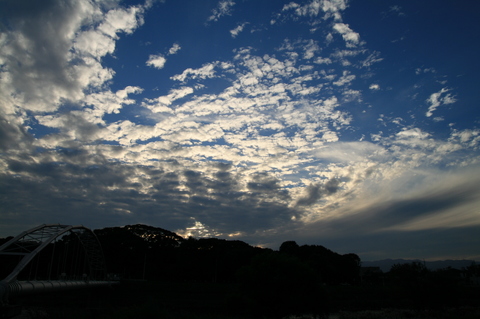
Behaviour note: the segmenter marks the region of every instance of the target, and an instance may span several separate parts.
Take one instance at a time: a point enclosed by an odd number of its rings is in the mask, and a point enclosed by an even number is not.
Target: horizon
[[[7,0],[0,2],[0,204],[0,238],[21,232],[49,220],[96,229],[141,223],[159,225],[178,234],[236,239],[261,247],[276,247],[293,237],[298,244],[322,245],[343,254],[352,251],[368,260],[380,260],[392,255],[402,258],[455,259],[480,260],[480,119],[478,83],[480,47],[479,2],[435,0],[412,2],[388,0],[377,2],[353,0],[244,0],[143,0],[127,1],[53,0],[46,2]]]
[[[460,261],[472,261],[475,263],[479,263],[479,261],[472,259],[433,259],[433,260],[422,258],[392,258],[388,257],[383,259],[377,260],[363,260],[359,255],[361,262],[372,262],[395,261],[399,261],[412,262],[416,261],[429,262],[437,262]],[[100,230],[108,228],[123,228],[129,226],[145,226],[149,227],[158,228],[175,234],[180,237],[184,240],[188,240],[189,237],[185,237],[165,228],[150,225],[146,224],[132,224],[134,225],[112,226],[107,226],[102,228],[92,229],[92,231]],[[191,237],[196,240],[205,239],[214,239],[230,241],[240,241],[245,243],[252,247],[262,248],[263,249],[270,249],[274,251],[279,251],[280,247],[276,248],[256,246],[244,241],[237,239],[230,239],[218,237]],[[330,248],[319,244],[314,245],[310,244],[302,244],[298,246],[308,245],[315,246],[322,246],[330,250]],[[0,239],[4,239],[10,237],[14,237],[20,234],[15,234],[4,237],[0,237]],[[338,253],[342,255],[351,253],[356,254],[355,252],[351,251],[352,252],[341,253],[331,250],[335,253]],[[297,242],[294,240],[286,240],[291,241]],[[54,223],[50,225],[55,225]]]

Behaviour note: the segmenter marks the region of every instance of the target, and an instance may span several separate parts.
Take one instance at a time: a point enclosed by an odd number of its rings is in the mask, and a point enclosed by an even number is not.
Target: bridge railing
[[[10,263],[11,269],[8,269],[6,277],[0,281],[0,303],[5,304],[9,294],[19,294],[37,291],[49,291],[107,284],[105,262],[102,249],[96,236],[91,230],[83,226],[77,226],[54,224],[48,225],[44,224],[23,232],[0,246],[0,263],[4,265]],[[42,251],[47,255],[41,261]],[[9,261],[2,263],[1,258]],[[66,266],[70,266],[68,275]],[[43,268],[39,269],[40,263]],[[52,280],[52,275],[56,280]]]

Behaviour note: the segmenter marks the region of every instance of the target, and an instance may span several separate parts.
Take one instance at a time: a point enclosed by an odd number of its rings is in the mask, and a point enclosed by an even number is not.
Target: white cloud
[[[344,0],[311,0],[308,4],[300,5],[294,2],[291,2],[283,7],[281,12],[293,10],[297,16],[304,16],[317,17],[322,10],[325,13],[323,17],[325,19],[332,17],[336,20],[341,20],[341,16],[340,11],[345,10],[347,6],[347,2]]]
[[[146,65],[159,69],[165,68],[164,67],[167,60],[163,54],[157,54],[155,55],[149,55],[149,59],[147,60]],[[167,53],[167,55],[173,55],[177,53],[181,48],[181,47],[178,43],[174,43]]]
[[[174,55],[174,54],[178,53],[178,52],[181,48],[181,47],[178,43],[174,43],[172,47],[169,50],[168,54],[170,55]]]
[[[159,97],[154,99],[146,99],[146,103],[142,103],[142,106],[149,108],[152,112],[156,113],[163,112],[170,113],[174,113],[169,107],[173,102],[186,96],[194,92],[193,88],[189,87],[183,87],[179,89],[174,89],[170,91],[168,95]]]
[[[424,73],[436,73],[436,70],[433,68],[427,68],[421,69],[423,68],[419,68],[415,69],[416,76],[417,75]]]
[[[343,86],[348,84],[353,81],[356,77],[355,75],[351,74],[347,71],[343,71],[343,75],[340,77],[338,81],[333,82],[334,85],[339,86]]]
[[[127,105],[135,103],[135,100],[131,99],[128,99],[128,94],[139,94],[144,90],[139,87],[128,86],[124,89],[120,90],[115,93],[109,91],[105,91],[100,93],[94,93],[87,96],[84,100],[84,104],[95,106],[95,109],[102,110],[106,113],[119,113],[123,105]]]
[[[387,153],[385,149],[378,145],[364,141],[365,142],[338,142],[336,140],[332,141],[338,143],[330,143],[325,145],[316,151],[316,156],[323,159],[327,159],[334,162],[343,163],[351,162],[351,163],[367,161],[369,158],[378,160],[384,157]]]
[[[204,65],[200,68],[196,69],[189,68],[183,71],[182,74],[178,74],[171,77],[172,80],[184,82],[188,79],[203,79],[215,77],[215,72],[214,68],[217,66],[218,62],[213,62],[215,63],[209,63]]]
[[[327,58],[317,57],[314,61],[314,63],[319,64],[331,64],[332,62],[333,61],[329,58]]]
[[[332,33],[328,33],[328,34],[325,38],[326,43],[329,44],[333,41],[333,37]]]
[[[320,48],[317,42],[311,39],[305,47],[304,59],[310,59],[314,57],[316,52],[320,52]]]
[[[322,139],[326,142],[336,142],[340,139],[339,138],[336,133],[332,131],[328,131],[323,134]]]
[[[235,2],[231,0],[224,0],[219,2],[217,8],[216,8],[212,10],[212,15],[206,20],[211,21],[216,21],[223,16],[227,15],[231,15],[231,10],[232,8],[235,4]]]
[[[94,30],[89,30],[81,33],[79,35],[75,40],[74,47],[76,51],[82,54],[88,54],[96,58],[100,58],[108,54],[112,54],[115,49],[115,43],[114,39],[108,36],[101,32]]]
[[[10,22],[19,28],[11,31],[3,30],[0,54],[0,60],[4,66],[0,90],[4,96],[4,108],[13,110],[15,105],[21,105],[23,109],[37,112],[54,111],[66,101],[79,102],[84,96],[84,89],[96,90],[113,77],[114,71],[103,67],[99,62],[102,57],[114,52],[116,35],[119,32],[131,33],[142,21],[143,7],[138,6],[126,8],[116,7],[104,14],[100,6],[90,1],[82,0],[76,1],[68,0],[66,1],[51,1],[33,14],[18,10],[9,16]]]
[[[343,38],[346,42],[348,47],[349,46],[354,47],[359,44],[360,39],[360,35],[352,30],[349,26],[348,24],[340,23],[335,23],[333,27],[334,30],[341,34]]]
[[[243,23],[239,25],[235,28],[231,30],[230,31],[231,36],[234,38],[238,36],[238,34],[242,32],[246,24],[249,24],[247,23]]]
[[[369,88],[371,90],[375,91],[380,89],[380,88],[379,84],[374,83],[370,85]]]
[[[480,130],[477,129],[473,130],[469,129],[465,129],[460,131],[456,130],[453,131],[450,138],[449,137],[449,141],[454,142],[458,142],[465,146],[466,147],[476,148],[480,143]]]
[[[456,98],[449,93],[443,96],[442,95],[450,91],[450,89],[446,88],[442,88],[440,91],[432,94],[430,96],[426,101],[429,105],[428,111],[426,113],[426,117],[430,117],[434,114],[433,113],[439,106],[447,104],[452,104],[456,102]]]
[[[162,69],[164,66],[167,60],[166,59],[163,55],[159,54],[160,55],[150,55],[148,61],[147,59],[146,65],[151,66],[158,69]]]
[[[144,11],[144,8],[140,6],[134,6],[124,9],[125,8],[112,9],[107,13],[103,22],[97,29],[112,38],[117,38],[117,33],[124,32],[130,34],[139,26],[143,24],[143,20],[142,15]]]
[[[363,67],[369,67],[376,63],[383,61],[383,58],[380,58],[380,53],[376,51],[375,51],[369,55],[365,60],[361,62]]]

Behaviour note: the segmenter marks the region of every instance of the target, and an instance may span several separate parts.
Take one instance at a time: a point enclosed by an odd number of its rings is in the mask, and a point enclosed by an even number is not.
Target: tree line
[[[480,265],[473,265],[461,270],[448,268],[434,271],[427,269],[423,263],[396,264],[386,274],[375,268],[362,268],[359,256],[353,253],[340,254],[320,245],[299,245],[294,241],[286,241],[276,250],[251,246],[243,241],[214,238],[184,238],[166,229],[140,224],[98,229],[94,231],[103,248],[109,279],[121,279],[123,285],[107,294],[115,306],[125,306],[128,300],[136,300],[131,304],[132,310],[147,300],[154,300],[149,306],[158,307],[158,300],[164,300],[166,309],[176,311],[175,295],[180,300],[179,311],[184,311],[188,303],[198,304],[210,311],[218,311],[223,308],[226,313],[244,314],[248,317],[281,318],[288,314],[310,313],[325,318],[330,311],[390,308],[424,308],[453,307],[478,305],[479,286],[473,284],[480,276]],[[58,273],[71,274],[71,269],[79,268],[78,273],[82,274],[87,263],[86,257],[79,253],[79,244],[75,236],[67,235],[45,249],[43,256],[31,262],[31,266],[25,269],[24,276],[38,275],[38,279]],[[73,261],[63,258],[69,252],[75,252]],[[0,274],[7,264],[3,261],[0,265]],[[4,243],[8,239],[0,239],[0,244]],[[12,260],[9,267],[18,263]],[[53,265],[47,265],[51,261],[55,261]]]
[[[261,267],[267,264],[273,268],[282,268],[282,263],[286,263],[294,268],[305,267],[316,281],[327,284],[356,284],[359,280],[360,258],[352,253],[343,255],[339,254],[319,245],[307,245],[299,246],[293,241],[284,242],[277,251],[271,249],[255,247],[241,241],[212,238],[203,238],[197,239],[190,237],[186,239],[170,231],[161,228],[144,225],[126,225],[128,226],[99,229],[95,232],[103,248],[107,265],[109,272],[125,279],[165,280],[186,281],[221,282],[233,282],[237,281],[248,272],[261,271]]]

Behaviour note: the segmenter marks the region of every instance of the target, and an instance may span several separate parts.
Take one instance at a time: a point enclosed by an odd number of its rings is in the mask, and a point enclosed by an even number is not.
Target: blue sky
[[[227,238],[276,249],[283,241],[294,240],[301,244],[319,244],[341,253],[355,252],[365,261],[386,258],[480,259],[480,199],[478,82],[480,45],[479,3],[474,1],[381,1],[312,0],[302,1],[230,0],[120,1],[52,0],[39,2],[8,0],[0,2],[0,236],[13,235],[41,223],[83,224],[91,229],[140,223],[166,228],[185,236]]]

